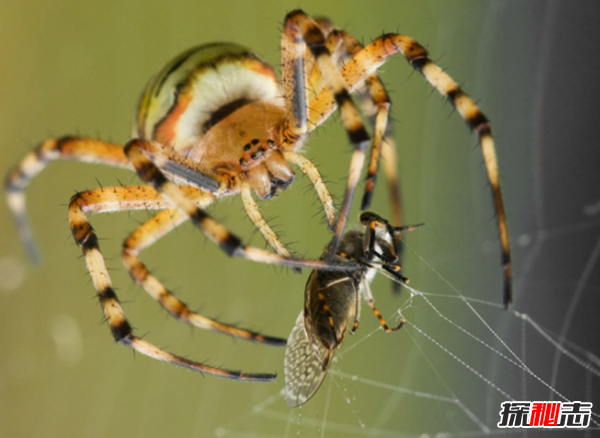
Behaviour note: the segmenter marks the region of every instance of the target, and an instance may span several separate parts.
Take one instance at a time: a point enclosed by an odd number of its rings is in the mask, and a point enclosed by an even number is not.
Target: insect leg
[[[374,304],[374,299],[367,281],[363,281],[363,285],[362,290],[366,300],[373,311],[373,312],[379,321],[385,332],[391,332],[399,330],[405,323],[405,319],[403,317],[397,327],[390,328],[381,314],[377,309]]]

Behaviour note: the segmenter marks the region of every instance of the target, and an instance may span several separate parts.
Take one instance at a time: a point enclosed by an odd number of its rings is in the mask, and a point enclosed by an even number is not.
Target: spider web
[[[453,274],[452,269],[468,270],[464,264],[496,255],[495,242],[487,241],[469,257],[450,246],[441,254],[425,253],[408,240],[405,256],[412,287],[405,287],[397,311],[385,316],[394,324],[402,315],[408,323],[395,335],[385,335],[377,325],[367,322],[371,317],[364,308],[359,333],[345,340],[318,395],[299,410],[288,410],[278,389],[255,404],[251,411],[216,428],[215,436],[228,437],[281,436],[458,437],[535,435],[548,430],[498,430],[500,403],[508,400],[553,401],[591,401],[595,405],[588,430],[559,430],[561,436],[593,436],[600,431],[599,390],[600,386],[599,303],[600,211],[594,164],[600,162],[600,155],[587,144],[594,133],[583,125],[590,114],[598,114],[597,91],[577,86],[560,86],[566,76],[585,83],[592,80],[597,61],[572,73],[552,53],[584,54],[594,46],[582,29],[572,29],[579,48],[573,49],[573,41],[562,41],[552,36],[559,17],[569,16],[571,23],[585,23],[585,10],[571,11],[558,2],[541,10],[535,65],[538,72],[531,103],[534,114],[532,137],[514,141],[532,141],[528,156],[521,156],[532,172],[519,181],[512,181],[515,191],[524,190],[518,226],[511,228],[515,256],[516,300],[514,308],[504,312],[494,277],[475,274],[467,280]],[[385,283],[380,281],[374,288],[381,298]],[[587,115],[569,110],[586,105]],[[358,368],[358,362],[367,362],[370,368]],[[568,144],[572,153],[565,157],[564,147]],[[460,263],[453,265],[451,258],[460,258]],[[259,426],[261,420],[269,423],[270,427]],[[460,245],[460,234],[454,245]]]
[[[373,337],[383,335],[378,327],[357,340],[353,339],[341,349],[325,384],[316,410],[309,404],[298,410],[282,410],[282,396],[279,391],[255,406],[250,414],[281,423],[282,436],[361,436],[386,437],[409,436],[469,437],[512,433],[496,428],[500,403],[507,400],[554,400],[566,402],[576,400],[597,402],[597,390],[600,383],[600,362],[597,349],[590,350],[560,334],[574,324],[573,314],[578,312],[577,303],[590,285],[590,277],[600,254],[600,221],[582,223],[565,236],[565,230],[550,230],[548,240],[564,238],[572,239],[574,234],[587,233],[598,237],[573,287],[567,288],[573,295],[571,310],[556,327],[545,327],[534,315],[513,310],[505,312],[498,303],[465,297],[424,259],[415,254],[423,264],[446,284],[448,293],[432,293],[408,287],[411,296],[397,311],[407,319],[402,335],[410,340],[410,355],[419,355],[423,366],[418,370],[422,378],[431,379],[436,388],[431,390],[430,385],[406,384],[379,380],[377,374],[359,375],[344,371],[351,359],[364,360],[366,355],[360,353]],[[420,432],[403,429],[387,428],[395,416],[402,416],[403,409],[412,410],[415,404],[427,406],[428,424],[418,424]],[[239,427],[245,422],[243,417],[214,431],[218,437],[248,437],[258,436]],[[367,420],[362,414],[365,403],[361,394],[374,392],[384,403],[369,399],[367,403],[375,402],[383,410],[373,419]],[[578,433],[588,436],[600,429],[600,413],[594,407],[589,429]],[[342,422],[331,419],[333,409],[342,410],[351,421]],[[388,339],[392,349],[397,349],[397,341]],[[593,323],[583,324],[593,331]],[[562,434],[578,432],[562,430]],[[433,427],[440,422],[446,426]]]

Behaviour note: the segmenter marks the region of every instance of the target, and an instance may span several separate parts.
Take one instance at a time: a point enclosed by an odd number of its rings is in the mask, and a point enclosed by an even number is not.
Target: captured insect
[[[192,311],[153,276],[139,259],[139,253],[189,219],[228,255],[297,268],[352,270],[348,263],[340,265],[328,260],[319,261],[292,257],[260,213],[251,191],[262,199],[269,199],[292,183],[295,175],[291,165],[298,167],[312,182],[334,236],[329,252],[335,254],[364,164],[369,137],[350,94],[365,84],[376,108],[374,136],[362,210],[370,203],[388,121],[390,100],[375,71],[390,55],[400,52],[417,71],[453,104],[472,130],[479,134],[496,209],[503,257],[505,284],[505,305],[510,303],[511,272],[509,242],[493,140],[488,120],[455,82],[428,58],[426,50],[414,40],[400,34],[385,34],[364,47],[348,33],[334,29],[326,20],[315,21],[298,9],[285,17],[281,42],[281,82],[271,66],[250,50],[236,44],[216,43],[193,48],[174,58],[149,82],[139,102],[133,126],[133,139],[123,146],[89,138],[67,136],[44,141],[36,150],[28,154],[8,176],[5,185],[9,205],[26,249],[32,259],[37,259],[37,251],[26,217],[25,188],[52,160],[61,159],[103,164],[135,171],[147,185],[108,187],[79,192],[71,198],[68,211],[71,230],[77,244],[81,247],[100,302],[113,335],[118,342],[153,358],[221,377],[243,380],[273,380],[275,374],[249,374],[212,367],[171,354],[134,335],[121,307],[87,214],[131,210],[162,210],[135,230],[124,242],[122,254],[125,265],[134,280],[177,319],[195,326],[259,342],[282,345],[285,341],[221,323]],[[338,213],[318,170],[300,151],[309,134],[324,123],[337,107],[353,148],[344,197]],[[221,197],[241,194],[246,213],[275,252],[247,246],[204,210]],[[392,194],[392,205],[399,211],[399,199]],[[342,67],[336,61],[342,58],[348,59]],[[395,181],[395,175],[385,172],[390,181]]]
[[[375,306],[369,285],[375,274],[377,269],[385,271],[401,282],[407,283],[408,279],[401,275],[396,248],[401,232],[412,230],[419,226],[393,227],[386,220],[374,213],[364,211],[359,218],[365,228],[364,232],[358,231],[347,231],[341,240],[334,259],[339,263],[358,262],[358,268],[345,272],[335,272],[320,270],[312,271],[305,288],[305,303],[289,336],[284,361],[285,383],[285,400],[290,407],[297,407],[307,402],[316,392],[324,380],[335,351],[339,348],[349,325],[353,321],[350,333],[354,333],[359,325],[361,295],[366,300],[386,332],[398,331],[406,321],[402,318],[397,326],[390,328]],[[326,248],[322,258],[328,257],[330,248]]]

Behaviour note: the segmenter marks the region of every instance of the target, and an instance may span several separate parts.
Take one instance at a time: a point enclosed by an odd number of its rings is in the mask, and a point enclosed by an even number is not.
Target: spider
[[[285,400],[290,407],[297,407],[307,402],[316,392],[324,380],[335,351],[340,347],[350,320],[354,321],[350,333],[354,333],[358,327],[360,312],[360,295],[366,300],[385,331],[390,332],[399,330],[406,321],[402,318],[397,326],[390,328],[380,313],[375,307],[369,284],[374,277],[376,268],[387,272],[400,282],[408,283],[408,279],[399,273],[400,269],[396,248],[402,232],[412,230],[419,226],[392,227],[387,221],[375,213],[365,212],[360,215],[360,222],[365,226],[365,231],[349,231],[345,233],[339,244],[335,258],[341,263],[355,262],[359,264],[359,268],[346,272],[335,272],[314,270],[309,277],[305,289],[305,303],[289,336],[284,360],[285,380]],[[327,247],[323,255],[324,260],[331,250]]]
[[[292,257],[262,216],[251,193],[265,200],[286,188],[294,179],[294,164],[312,181],[334,235],[329,251],[334,256],[364,163],[369,137],[350,94],[365,84],[376,108],[374,134],[362,208],[369,206],[381,153],[394,154],[384,140],[391,101],[374,71],[391,55],[398,52],[457,108],[460,114],[480,137],[497,212],[505,271],[505,304],[510,302],[510,252],[494,147],[488,120],[451,78],[429,59],[426,50],[412,39],[398,34],[385,34],[363,48],[350,34],[335,29],[325,20],[315,21],[299,9],[286,15],[281,43],[282,61],[281,84],[272,68],[254,53],[236,44],[216,43],[197,47],[182,53],[165,66],[148,84],[139,102],[133,128],[133,138],[124,147],[95,139],[70,136],[46,140],[9,174],[5,184],[9,206],[28,254],[35,260],[38,253],[25,214],[25,190],[31,180],[52,160],[63,159],[104,164],[135,171],[147,185],[103,188],[80,192],[71,198],[68,210],[70,225],[76,243],[81,247],[104,313],[116,341],[150,357],[194,370],[230,379],[269,381],[275,374],[250,374],[213,367],[176,356],[134,335],[120,305],[99,248],[98,239],[86,217],[87,213],[145,209],[162,210],[132,233],[123,243],[123,261],[133,279],[178,320],[200,327],[259,342],[282,345],[285,341],[224,324],[193,312],[154,277],[139,259],[139,253],[185,221],[190,220],[228,255],[297,268],[340,270],[354,269],[351,263],[340,264]],[[316,167],[299,152],[308,135],[325,121],[337,107],[353,148],[343,200],[338,215],[328,191]],[[204,210],[219,198],[240,193],[248,216],[276,253],[245,245]],[[399,216],[399,199],[392,194],[392,206]],[[391,182],[395,181],[395,171],[388,167],[385,172]],[[349,59],[342,68],[336,62],[340,57]]]

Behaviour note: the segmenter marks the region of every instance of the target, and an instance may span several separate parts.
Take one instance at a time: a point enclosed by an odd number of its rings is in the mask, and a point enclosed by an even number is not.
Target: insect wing
[[[304,320],[303,310],[298,317],[288,339],[284,362],[285,386],[284,398],[289,407],[297,407],[307,402],[316,392],[324,380],[329,365],[333,356],[333,350],[329,350],[319,342],[312,343],[306,332]]]

